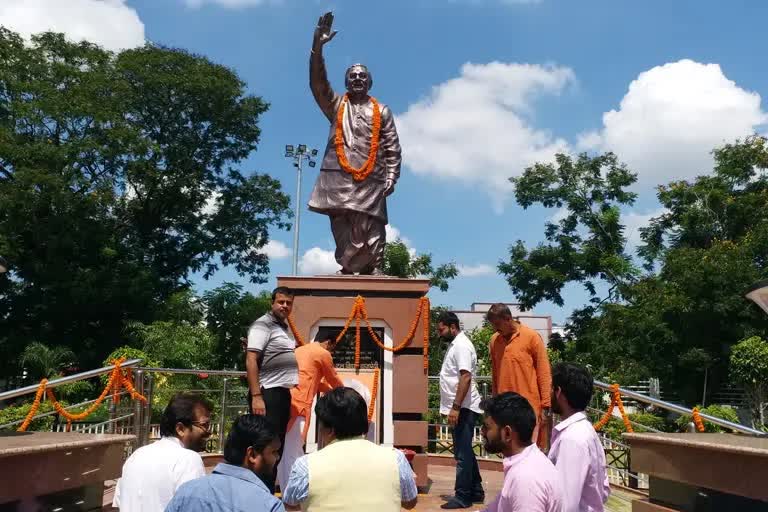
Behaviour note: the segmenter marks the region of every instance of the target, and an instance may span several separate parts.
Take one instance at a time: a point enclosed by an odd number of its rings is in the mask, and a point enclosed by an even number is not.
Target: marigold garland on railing
[[[696,428],[698,432],[705,432],[705,427],[702,419],[700,415],[700,411],[698,407],[694,407],[692,411],[692,417]]]
[[[47,383],[47,379],[43,378],[40,382],[32,405],[25,419],[17,430],[17,431],[21,432],[26,431],[35,415],[39,407],[44,393],[46,388]]]
[[[419,321],[424,317],[423,328],[423,370],[428,371],[429,357],[429,323],[430,303],[427,297],[420,297],[416,315],[406,336],[401,343],[393,347],[388,347],[378,338],[369,320],[364,297],[358,295],[355,299],[352,309],[342,330],[334,341],[334,346],[342,341],[353,320],[355,320],[355,368],[359,370],[360,366],[360,346],[361,342],[360,333],[362,320],[366,323],[366,327],[373,341],[383,350],[394,352],[399,352],[408,346],[412,341],[416,333]],[[299,332],[291,316],[287,320],[297,344],[302,347],[306,342]]]
[[[600,431],[611,419],[614,408],[618,407],[627,432],[631,433],[633,432],[633,428],[624,409],[618,384],[613,384],[611,387],[611,401],[607,410],[598,422],[593,425],[596,431]]]
[[[46,389],[48,379],[42,379],[39,386],[32,406],[24,421],[17,430],[22,432],[27,430],[39,407],[44,392],[57,413],[67,420],[67,431],[70,430],[72,421],[82,420],[91,415],[110,393],[116,404],[119,399],[121,387],[125,387],[134,400],[140,400],[146,403],[147,399],[136,391],[127,371],[122,369],[121,364],[125,361],[125,357],[112,361],[114,367],[110,374],[108,381],[99,397],[86,409],[79,413],[72,413],[66,410],[62,404],[56,399],[52,389]]]

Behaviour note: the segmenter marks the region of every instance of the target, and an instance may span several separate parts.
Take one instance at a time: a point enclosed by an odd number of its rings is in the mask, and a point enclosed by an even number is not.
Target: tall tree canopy
[[[263,174],[241,172],[237,167],[256,147],[260,137],[259,118],[269,107],[261,98],[247,94],[243,83],[232,70],[181,50],[147,46],[114,54],[88,43],[70,43],[61,34],[43,33],[26,45],[18,35],[0,27],[0,254],[10,262],[13,274],[0,279],[0,352],[8,363],[32,340],[69,346],[90,365],[96,364],[119,343],[127,320],[149,323],[157,316],[158,306],[187,283],[191,272],[201,272],[208,278],[222,266],[230,266],[253,282],[264,282],[269,271],[267,256],[259,250],[267,243],[269,227],[288,228],[289,200],[276,180]]]
[[[559,154],[556,165],[535,165],[515,181],[518,202],[524,207],[537,202],[547,207],[565,207],[570,215],[556,224],[548,224],[546,232],[547,243],[529,251],[520,241],[511,248],[510,259],[499,267],[528,308],[546,299],[562,305],[561,289],[568,283],[583,283],[595,298],[587,307],[575,310],[570,319],[566,358],[589,363],[600,376],[625,382],[655,375],[685,398],[701,397],[704,369],[710,369],[709,385],[716,386],[726,379],[730,348],[741,339],[755,335],[764,336],[768,328],[768,317],[743,296],[753,283],[768,276],[768,146],[765,139],[756,136],[714,150],[714,170],[691,181],[677,181],[658,187],[658,198],[665,211],[641,230],[643,243],[637,252],[642,261],[631,258],[625,251],[626,240],[618,206],[631,203],[634,196],[625,190],[634,181],[632,173],[617,164],[615,156],[579,157],[575,164],[570,157]],[[644,261],[645,274],[637,267]]]

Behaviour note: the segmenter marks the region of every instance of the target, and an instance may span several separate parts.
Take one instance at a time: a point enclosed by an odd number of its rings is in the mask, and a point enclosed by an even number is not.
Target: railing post
[[[152,405],[154,386],[154,374],[150,372],[147,372],[146,377],[147,380],[145,388],[147,392],[145,395],[147,402],[145,406],[144,425],[143,433],[144,437],[142,444],[148,444],[149,442],[150,429],[152,416]]]
[[[142,411],[143,409],[141,400],[135,398],[134,403],[133,432],[136,437],[135,450],[143,445],[142,430]],[[143,396],[144,386],[144,373],[141,369],[135,371],[135,377],[134,382],[136,391]]]
[[[218,450],[223,453],[226,410],[227,388],[228,378],[224,376],[223,382],[223,386],[221,398],[221,406],[219,424],[219,443]]]

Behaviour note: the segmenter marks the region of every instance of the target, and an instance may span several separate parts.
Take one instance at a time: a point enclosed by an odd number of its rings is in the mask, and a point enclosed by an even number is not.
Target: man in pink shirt
[[[593,389],[593,379],[587,371],[573,364],[560,363],[552,369],[552,410],[560,416],[561,421],[553,428],[549,458],[555,465],[563,485],[565,512],[603,512],[610,490],[606,472],[606,461],[604,451],[596,432],[584,412],[590,401]]]
[[[554,466],[532,441],[532,436],[537,420],[533,409],[526,399],[514,392],[506,392],[485,400],[480,407],[484,410],[484,422],[482,430],[486,448],[490,453],[503,453],[504,481],[502,491],[484,510],[488,512],[564,512],[561,484]]]

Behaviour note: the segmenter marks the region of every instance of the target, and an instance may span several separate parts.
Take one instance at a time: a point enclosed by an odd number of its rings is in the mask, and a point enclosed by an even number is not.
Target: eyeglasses
[[[194,422],[193,420],[192,425],[196,426],[201,429],[205,433],[212,433],[211,430],[211,423],[209,422],[204,423],[195,421]]]

